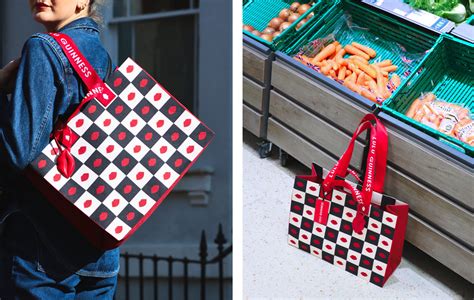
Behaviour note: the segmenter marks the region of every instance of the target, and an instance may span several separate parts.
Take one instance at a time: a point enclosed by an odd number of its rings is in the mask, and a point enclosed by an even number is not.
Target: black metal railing
[[[144,267],[145,263],[151,263],[153,271],[152,279],[153,293],[153,299],[159,299],[159,288],[160,290],[158,268],[159,262],[166,262],[168,267],[167,276],[160,276],[161,279],[167,279],[168,299],[172,300],[174,287],[173,280],[177,278],[173,276],[174,265],[181,264],[183,268],[182,281],[183,279],[183,291],[184,299],[188,299],[189,295],[189,269],[190,265],[198,265],[200,268],[200,274],[199,278],[200,284],[200,300],[206,299],[206,282],[210,279],[206,277],[208,265],[217,264],[218,272],[218,291],[219,299],[224,299],[224,259],[232,253],[232,244],[224,249],[224,245],[228,243],[222,231],[222,225],[219,224],[218,232],[214,242],[217,246],[218,255],[209,260],[207,259],[208,255],[208,246],[205,231],[202,231],[199,252],[199,259],[177,258],[171,256],[165,257],[161,257],[156,255],[130,254],[127,252],[120,254],[123,261],[124,274],[119,276],[119,281],[124,281],[125,299],[138,299],[130,296],[130,268],[131,260],[135,260],[138,264],[138,283],[139,287],[138,291],[140,300],[144,299],[145,293],[145,284]]]

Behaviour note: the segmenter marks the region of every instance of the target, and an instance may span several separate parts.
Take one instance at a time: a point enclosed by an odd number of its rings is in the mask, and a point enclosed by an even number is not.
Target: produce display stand
[[[270,50],[267,46],[263,45],[248,37],[244,36],[243,47],[243,127],[261,139],[259,152],[261,157],[265,157],[270,153],[271,145],[266,139],[268,116],[269,95],[271,86],[270,79],[272,62],[274,58],[274,52]]]
[[[468,41],[472,43],[474,43],[474,15],[470,15],[472,16],[467,20],[461,24],[459,25],[451,31],[451,34],[455,36]]]
[[[346,88],[337,82],[292,59],[295,49],[290,48],[304,39],[309,40],[325,30],[329,33],[332,20],[326,17],[337,15],[337,11],[329,11],[314,26],[322,26],[311,32],[309,27],[305,31],[308,35],[301,36],[282,51],[277,51],[271,65],[271,87],[269,91],[268,120],[265,138],[284,152],[309,167],[314,161],[326,168],[331,168],[345,149],[360,119],[368,112],[375,112],[386,126],[389,134],[389,151],[385,192],[410,204],[410,214],[406,238],[411,243],[469,281],[474,283],[474,237],[472,229],[474,225],[474,178],[473,174],[474,158],[450,146],[431,135],[385,111],[379,106]],[[397,24],[393,27],[418,34],[424,38],[419,40],[419,44],[429,48],[436,46],[442,32],[429,28],[425,28],[379,8],[355,1],[343,1],[343,7],[354,12],[361,12],[372,19],[390,25]],[[357,141],[351,166],[363,174],[363,160],[365,149],[365,137]],[[246,72],[244,54],[244,77]]]

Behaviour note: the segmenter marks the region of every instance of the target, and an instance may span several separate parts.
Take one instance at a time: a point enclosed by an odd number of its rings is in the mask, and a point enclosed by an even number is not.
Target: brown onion
[[[297,2],[293,2],[290,7],[289,9],[294,12],[296,12],[298,8],[300,5],[301,4]]]
[[[279,28],[280,26],[280,25],[285,21],[280,18],[274,18],[268,23],[268,27],[274,28],[275,30]]]
[[[299,22],[296,27],[297,30],[301,28],[307,21],[305,20],[303,20]]]
[[[243,30],[245,30],[251,32],[254,30],[256,30],[250,25],[243,25]]]
[[[297,10],[297,12],[301,15],[303,15],[307,10],[311,8],[311,6],[307,4],[302,4],[304,5],[300,5]]]
[[[262,33],[257,30],[255,30],[251,32],[253,35],[260,36],[261,34]]]
[[[292,13],[288,19],[288,22],[292,23],[296,21],[300,16],[298,13],[293,13],[293,15]]]
[[[306,17],[306,21],[307,20],[311,19],[314,15],[313,11],[312,13],[311,13]]]
[[[272,36],[274,37],[272,38],[274,38],[281,34],[281,32],[279,31],[275,31],[277,32],[274,32]]]
[[[279,14],[279,18],[284,19],[282,20],[287,20],[290,15],[291,11],[288,9],[285,9],[281,10]]]
[[[285,22],[281,24],[279,28],[280,31],[282,32],[288,28],[290,25],[291,27],[291,23],[289,22]]]
[[[262,33],[267,34],[273,34],[275,31],[275,29],[271,27],[269,27],[265,28],[262,32]]]
[[[263,34],[259,37],[269,42],[272,42],[273,38],[274,37],[270,34]]]

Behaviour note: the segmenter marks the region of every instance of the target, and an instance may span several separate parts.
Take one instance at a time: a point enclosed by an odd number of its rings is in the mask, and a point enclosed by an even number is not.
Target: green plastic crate
[[[470,16],[465,22],[466,23],[470,25],[474,26],[474,14]]]
[[[402,23],[394,17],[385,15],[373,9],[351,1],[346,0],[333,7],[318,23],[314,25],[293,44],[288,46],[284,51],[287,54],[293,56],[305,45],[314,40],[325,37],[332,33],[340,23],[341,18],[346,14],[350,15],[353,23],[360,27],[368,28],[371,33],[386,41],[395,42],[401,45],[410,53],[423,53],[432,48],[438,37],[436,34],[430,34],[417,29],[413,25],[411,26]],[[399,67],[396,73],[403,79],[404,75],[416,68],[416,64],[408,66],[403,63],[400,55],[384,45],[380,45],[375,41],[361,41],[360,33],[356,31],[349,32],[348,28],[345,30],[340,30],[339,34],[336,34],[336,38],[343,46],[352,42],[360,42],[374,49],[377,53],[376,60],[382,60],[391,59],[393,64]]]
[[[340,1],[338,0],[314,0],[314,4],[311,8],[271,42],[266,41],[255,35],[243,29],[243,33],[262,43],[274,50],[280,50],[307,28],[311,26],[323,15],[334,5]],[[278,16],[280,11],[285,8],[289,8],[295,0],[248,0],[246,4],[243,7],[243,24],[253,26],[256,30],[263,31],[267,26],[270,20]],[[307,22],[296,31],[296,25],[312,12],[315,15]],[[311,0],[300,0],[299,2],[303,4],[311,2]]]
[[[474,147],[462,142],[455,138],[440,132],[412,119],[405,116],[406,111],[408,110],[414,100],[420,97],[421,93],[432,92],[438,98],[450,103],[461,104],[466,108],[470,109],[471,114],[474,113],[474,44],[470,43],[447,34],[443,34],[431,52],[421,63],[417,72],[413,73],[407,80],[405,84],[400,87],[389,100],[384,103],[382,110],[411,125],[441,140],[457,146],[457,149],[461,148],[467,155],[474,156]]]

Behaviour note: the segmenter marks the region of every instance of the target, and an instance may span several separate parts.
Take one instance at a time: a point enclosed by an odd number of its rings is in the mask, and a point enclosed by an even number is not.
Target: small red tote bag
[[[382,287],[400,263],[401,259],[409,209],[408,205],[392,197],[383,194],[383,189],[386,170],[387,145],[388,139],[385,127],[373,114],[368,114],[362,120],[351,140],[347,149],[335,166],[329,172],[316,164],[312,164],[312,173],[308,176],[296,176],[292,193],[289,220],[288,243],[293,246],[374,284]],[[356,139],[360,134],[370,128],[370,141],[364,181],[358,179],[357,174],[348,168]],[[344,179],[349,172],[359,180],[359,185]]]

